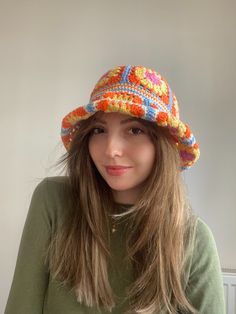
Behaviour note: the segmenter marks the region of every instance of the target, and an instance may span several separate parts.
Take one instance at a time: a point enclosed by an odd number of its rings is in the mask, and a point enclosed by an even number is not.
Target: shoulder
[[[32,210],[44,212],[49,218],[49,219],[57,224],[68,210],[71,204],[70,201],[70,194],[69,181],[68,177],[64,176],[55,176],[53,177],[47,177],[42,180],[38,184],[35,189],[32,196],[31,203]]]
[[[41,182],[39,182],[35,189],[33,193],[33,196],[38,195],[43,196],[46,202],[47,201],[57,198],[62,199],[66,197],[70,190],[69,185],[69,180],[67,176],[55,176],[53,177],[48,177],[44,178]]]
[[[194,239],[192,247],[192,253],[187,286],[187,296],[190,301],[198,311],[198,313],[224,313],[224,295],[220,261],[214,237],[210,227],[202,219],[198,217],[197,220],[194,235]]]
[[[68,187],[69,185],[69,178],[66,176],[53,176],[51,177],[46,177],[40,181],[36,187],[36,190],[44,190],[51,189],[51,190],[55,189],[59,189],[63,187]]]
[[[214,253],[213,252],[217,253],[216,244],[212,231],[208,224],[199,217],[198,216],[197,221],[195,234],[194,243],[195,253],[206,255],[207,251],[208,252]]]
[[[46,202],[54,201],[58,200],[62,201],[65,199],[69,200],[68,199],[69,194],[70,192],[69,179],[67,176],[55,176],[51,177],[46,177],[37,185],[35,189],[34,194],[39,194],[43,196]]]
[[[206,238],[210,237],[208,236],[212,237],[212,232],[209,226],[202,218],[198,217],[197,217],[196,234],[196,235],[204,237],[208,237]]]
[[[217,248],[213,233],[211,229],[205,221],[204,222],[199,216],[197,219],[194,237],[193,245],[192,250],[192,254],[191,269],[190,274],[193,275],[197,273],[203,273],[207,271],[209,272],[212,271],[218,273],[220,272],[220,262]]]

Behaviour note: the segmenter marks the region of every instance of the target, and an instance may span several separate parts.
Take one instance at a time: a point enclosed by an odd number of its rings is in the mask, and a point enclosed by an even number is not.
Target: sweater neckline
[[[123,203],[119,203],[115,202],[114,205],[115,209],[114,207],[115,211],[114,214],[123,212],[127,210],[133,206],[133,204]]]
[[[118,231],[119,227],[120,226],[124,226],[126,223],[126,216],[122,216],[124,217],[112,217],[111,220],[111,229],[112,233],[116,233]],[[129,208],[133,206],[133,204],[129,204],[119,203],[115,202],[115,214],[119,214],[124,212],[129,209]]]

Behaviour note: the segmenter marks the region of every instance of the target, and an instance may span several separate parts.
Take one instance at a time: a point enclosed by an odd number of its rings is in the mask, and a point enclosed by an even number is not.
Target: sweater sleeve
[[[45,249],[49,242],[51,235],[51,219],[47,207],[45,198],[46,188],[46,178],[43,181],[39,183],[33,193],[22,235],[19,249],[12,283],[5,310],[5,314],[42,314],[43,310],[44,299],[48,283],[48,279],[49,277],[46,266],[44,264],[44,255]]]
[[[224,297],[223,282],[219,258],[214,237],[209,227],[198,217],[198,220],[195,237],[195,241],[190,272],[190,275],[187,290],[187,296],[190,302],[200,314],[225,314],[225,306]]]

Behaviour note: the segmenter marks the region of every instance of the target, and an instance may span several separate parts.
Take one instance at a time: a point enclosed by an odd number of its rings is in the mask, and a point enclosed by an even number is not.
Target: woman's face
[[[133,204],[142,190],[143,183],[147,178],[152,170],[155,157],[155,150],[154,145],[148,133],[147,127],[142,124],[139,119],[133,118],[129,115],[114,112],[110,113],[104,113],[96,118],[92,132],[89,141],[89,153],[97,169],[103,178],[111,188],[115,201],[119,203],[124,203]]]

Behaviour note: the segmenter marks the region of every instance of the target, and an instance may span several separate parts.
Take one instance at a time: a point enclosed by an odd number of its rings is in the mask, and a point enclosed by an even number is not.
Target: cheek
[[[149,145],[144,146],[142,150],[141,151],[142,153],[140,154],[140,149],[138,153],[137,151],[137,156],[140,156],[141,160],[145,163],[146,169],[150,169],[152,168],[156,158],[155,159],[156,154],[154,145],[149,143]]]
[[[156,152],[155,151],[155,147],[152,141],[148,138],[137,138],[137,140],[134,140],[130,142],[125,146],[125,150],[127,154],[128,154],[134,158],[140,159],[141,162],[144,162],[146,160],[148,163],[152,161],[153,162],[154,161]]]
[[[92,140],[89,140],[88,144],[88,148],[90,156],[95,164],[96,164],[96,163],[101,157],[102,152],[103,150],[102,146],[102,142],[94,139],[90,139]]]

